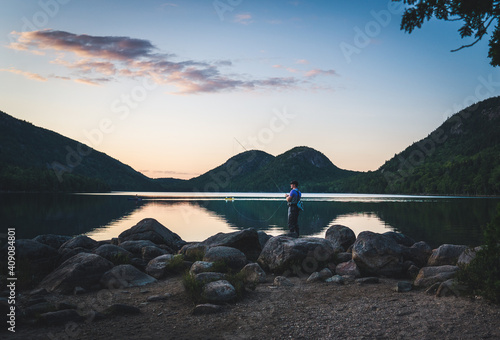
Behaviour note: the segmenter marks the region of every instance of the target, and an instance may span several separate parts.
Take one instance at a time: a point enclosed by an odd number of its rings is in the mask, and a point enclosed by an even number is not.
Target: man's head
[[[294,180],[290,182],[290,184],[292,188],[298,188],[299,184],[298,181]]]

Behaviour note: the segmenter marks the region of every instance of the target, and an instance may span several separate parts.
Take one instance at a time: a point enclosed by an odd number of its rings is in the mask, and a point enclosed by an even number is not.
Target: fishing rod
[[[273,177],[269,176],[269,177],[275,185],[277,187],[278,191],[279,192],[283,191],[281,189],[276,182]],[[248,152],[249,150],[241,143],[239,141],[236,137],[233,137],[236,141],[244,150]]]

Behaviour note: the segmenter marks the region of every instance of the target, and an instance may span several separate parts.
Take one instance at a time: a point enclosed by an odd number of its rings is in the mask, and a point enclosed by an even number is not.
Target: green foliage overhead
[[[457,51],[463,48],[470,47],[477,43],[486,35],[488,35],[488,29],[494,25],[494,29],[489,41],[489,51],[488,55],[491,65],[496,66],[500,66],[500,24],[499,20],[500,10],[500,5],[498,1],[488,0],[432,0],[428,1],[416,0],[392,0],[396,2],[403,2],[408,5],[403,15],[401,25],[401,29],[410,33],[416,28],[421,28],[424,22],[433,18],[446,21],[462,21],[462,26],[457,30],[462,38],[473,37],[473,42],[462,46],[452,51]]]

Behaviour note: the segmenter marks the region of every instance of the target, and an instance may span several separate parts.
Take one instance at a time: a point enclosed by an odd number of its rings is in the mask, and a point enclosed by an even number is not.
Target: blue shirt
[[[291,204],[297,204],[301,197],[301,193],[300,192],[298,189],[292,189],[289,194],[290,197],[292,197],[292,200],[288,203]]]

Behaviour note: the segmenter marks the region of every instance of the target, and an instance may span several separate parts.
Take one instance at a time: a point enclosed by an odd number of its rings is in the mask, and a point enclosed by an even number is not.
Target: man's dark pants
[[[291,205],[289,205],[288,212],[288,227],[291,233],[292,232],[297,233],[297,237],[299,235],[299,231],[298,220],[300,210],[295,203]]]

